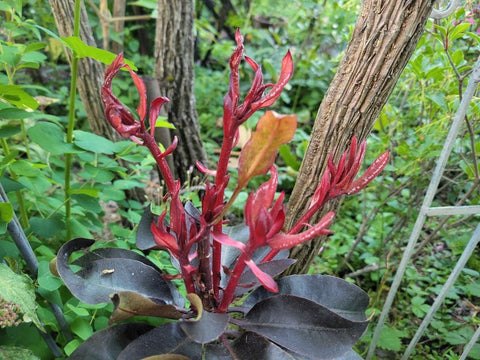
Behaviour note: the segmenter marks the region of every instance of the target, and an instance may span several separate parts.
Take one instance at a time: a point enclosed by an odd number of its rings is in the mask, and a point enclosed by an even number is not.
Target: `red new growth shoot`
[[[280,250],[288,249],[319,236],[331,233],[328,228],[334,217],[333,212],[327,214],[316,224],[305,226],[327,201],[341,195],[356,193],[365,187],[385,166],[388,160],[388,152],[382,155],[355,181],[365,153],[366,143],[362,142],[358,148],[355,136],[349,149],[343,154],[336,164],[331,156],[328,166],[312,198],[310,206],[294,227],[288,231],[284,228],[285,217],[284,192],[277,193],[278,175],[274,164],[279,146],[288,142],[293,138],[296,127],[296,115],[282,115],[269,111],[261,117],[254,133],[241,152],[238,169],[238,181],[228,202],[225,198],[225,191],[229,183],[228,162],[237,139],[239,126],[260,109],[270,106],[277,100],[293,73],[293,65],[290,51],[283,57],[280,74],[276,83],[264,83],[262,69],[253,59],[244,56],[245,50],[241,33],[236,31],[236,47],[230,59],[230,82],[228,92],[224,99],[223,113],[224,136],[216,170],[197,162],[198,169],[207,175],[215,177],[213,181],[206,182],[201,201],[202,209],[198,210],[190,203],[182,204],[180,196],[181,184],[173,176],[164,158],[174,151],[177,145],[177,137],[167,150],[162,152],[154,137],[155,124],[161,107],[170,100],[164,97],[156,98],[147,109],[145,86],[141,78],[124,63],[123,54],[118,55],[106,72],[102,95],[107,120],[122,136],[148,148],[159,166],[168,189],[168,195],[164,198],[166,210],[151,223],[151,231],[157,248],[168,251],[177,265],[180,275],[165,276],[169,279],[182,277],[188,293],[195,293],[202,300],[205,311],[226,312],[236,295],[235,291],[244,284],[238,284],[243,273],[249,270],[261,285],[270,291],[277,292],[278,288],[273,276],[254,254],[261,248],[270,247],[270,251],[262,262],[271,261]],[[240,241],[224,233],[224,216],[238,194],[254,176],[266,174],[270,170],[270,179],[249,195],[244,208],[244,223],[248,230],[246,238]],[[138,117],[134,118],[113,93],[112,84],[114,78],[122,68],[128,70],[139,94]],[[244,59],[254,72],[254,78],[249,90],[241,104],[239,66]],[[239,255],[231,267],[222,267],[222,246],[235,248]],[[145,119],[148,109],[150,130],[146,130]],[[220,287],[222,275],[228,277],[224,287]]]

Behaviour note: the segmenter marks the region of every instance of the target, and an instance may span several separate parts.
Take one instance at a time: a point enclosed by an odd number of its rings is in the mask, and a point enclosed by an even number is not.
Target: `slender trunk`
[[[161,94],[168,97],[171,101],[166,106],[169,121],[175,125],[176,129],[173,133],[179,138],[179,144],[173,155],[176,173],[183,182],[189,178],[189,170],[195,167],[196,160],[205,162],[206,156],[200,136],[200,132],[197,117],[194,93],[194,75],[193,62],[194,40],[193,32],[194,26],[194,0],[158,0],[158,13],[155,43],[155,76],[159,82]]]
[[[336,159],[346,150],[354,134],[361,142],[368,136],[382,108],[387,101],[398,79],[416,47],[432,8],[434,0],[417,0],[401,1],[379,0],[364,0],[352,36],[337,72],[319,108],[309,144],[298,175],[297,181],[288,204],[286,225],[290,227],[299,219],[308,206],[316,187],[327,164],[329,154],[333,152]],[[322,237],[312,242],[306,243],[292,250],[292,257],[297,258],[297,263],[289,269],[288,274],[306,273],[326,238]],[[328,211],[337,210],[341,201],[327,204],[322,215]]]
[[[124,38],[123,33],[125,25],[124,19],[119,21],[113,21],[113,29],[115,33],[119,38],[120,42],[114,41],[112,43],[112,52],[117,54],[123,51],[123,40]],[[113,18],[120,18],[125,16],[126,4],[126,0],[115,0],[113,7]]]

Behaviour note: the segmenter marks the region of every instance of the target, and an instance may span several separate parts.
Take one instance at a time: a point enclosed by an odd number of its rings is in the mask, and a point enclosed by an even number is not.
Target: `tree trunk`
[[[177,176],[183,181],[187,180],[189,176],[189,169],[195,166],[196,159],[205,163],[206,156],[200,136],[194,93],[194,75],[193,62],[194,40],[193,32],[194,20],[194,0],[158,0],[158,12],[155,43],[155,75],[159,83],[162,95],[167,97],[171,100],[166,106],[169,121],[175,125],[176,129],[174,133],[180,141],[174,154],[174,162]]]
[[[83,58],[79,60],[77,84],[78,92],[84,105],[90,127],[93,133],[112,139],[120,139],[117,134],[108,123],[105,118],[103,105],[100,94],[105,70],[103,65],[97,61],[90,58]],[[74,1],[68,0],[49,0],[60,37],[67,37],[73,35]],[[85,8],[82,1],[81,14],[80,37],[86,44],[97,47],[96,45],[88,19]]]
[[[125,20],[118,20],[113,22],[113,27],[114,31],[120,38],[120,42],[113,41],[112,46],[112,52],[118,54],[123,51],[123,41],[124,37],[123,33],[125,25]],[[121,18],[125,16],[126,4],[126,0],[114,0],[113,11],[113,18]]]
[[[353,134],[361,141],[368,136],[382,108],[387,101],[399,77],[416,47],[432,8],[434,0],[393,1],[389,0],[364,0],[351,38],[337,72],[319,108],[308,147],[299,172],[297,180],[288,204],[286,226],[290,227],[296,222],[307,208],[327,163],[328,158],[331,152],[337,160],[349,145]],[[321,237],[311,242],[305,243],[293,249],[291,256],[298,261],[288,270],[287,274],[306,273],[326,238]],[[342,200],[329,203],[317,218],[329,211],[336,211]]]

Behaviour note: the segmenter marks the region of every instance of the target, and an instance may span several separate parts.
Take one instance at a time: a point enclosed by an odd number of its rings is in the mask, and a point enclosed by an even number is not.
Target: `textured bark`
[[[307,208],[316,187],[327,164],[329,154],[333,152],[336,159],[346,150],[354,134],[361,142],[368,136],[382,108],[387,101],[398,79],[412,54],[423,31],[435,0],[364,0],[351,38],[337,72],[319,108],[309,144],[298,175],[297,181],[288,204],[286,227],[291,227]],[[287,273],[306,273],[311,263],[317,255],[326,237],[322,237],[311,242],[303,244],[292,250],[292,256],[298,261]],[[337,210],[341,201],[329,203],[324,212]]]
[[[120,37],[120,42],[112,41],[112,52],[117,54],[123,51],[123,40],[124,36],[123,33],[125,24],[124,20],[113,21],[113,29],[116,34]],[[125,16],[126,4],[126,0],[114,0],[113,13],[113,18],[121,18]]]
[[[194,76],[193,61],[194,39],[193,34],[194,18],[193,14],[194,6],[194,0],[158,0],[158,13],[155,46],[155,75],[159,83],[162,95],[167,97],[171,100],[166,106],[169,121],[175,125],[176,129],[173,133],[179,137],[179,144],[173,155],[177,176],[183,181],[187,180],[189,169],[195,165],[196,160],[205,162],[206,156],[200,136],[194,97]]]
[[[90,127],[93,133],[104,136],[110,139],[118,139],[119,137],[113,130],[105,119],[104,109],[100,94],[105,70],[103,65],[97,61],[89,58],[83,58],[79,60],[77,84],[78,92],[84,105]],[[74,1],[68,0],[50,0],[51,7],[60,36],[65,37],[71,36],[73,33]],[[91,46],[96,46],[85,8],[82,1],[80,32],[80,38],[87,44]]]

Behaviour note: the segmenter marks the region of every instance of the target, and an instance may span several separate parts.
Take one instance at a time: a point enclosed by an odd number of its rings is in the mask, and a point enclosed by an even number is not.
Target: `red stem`
[[[233,300],[234,296],[235,289],[237,288],[238,282],[246,266],[245,262],[250,258],[248,249],[247,251],[241,253],[234,268],[224,292],[222,299],[218,307],[217,312],[221,313],[225,313]]]
[[[161,151],[153,136],[151,136],[148,132],[144,132],[142,139],[144,141],[144,145],[148,148],[155,160],[161,172],[167,186],[168,191],[172,194],[175,190],[175,181],[172,174],[167,162]]]
[[[226,189],[223,185],[226,180],[226,178],[228,167],[228,163],[233,145],[233,140],[235,132],[230,131],[229,136],[225,136],[223,141],[219,158],[216,176],[215,183],[217,189]],[[219,299],[220,293],[221,267],[221,260],[222,246],[220,242],[213,241],[212,250],[212,277],[214,294],[216,299]],[[222,204],[224,200],[224,190],[219,190],[216,195],[216,207]],[[214,225],[214,232],[222,232],[222,221],[220,221]],[[227,123],[225,120],[223,124]]]

